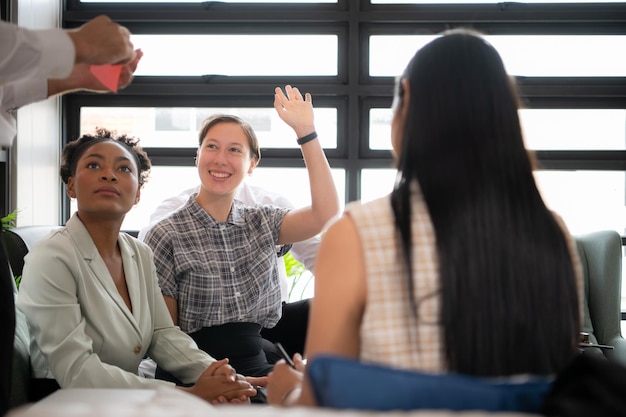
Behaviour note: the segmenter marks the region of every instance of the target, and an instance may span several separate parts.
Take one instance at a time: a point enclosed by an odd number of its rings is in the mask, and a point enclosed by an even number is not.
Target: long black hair
[[[422,192],[434,227],[440,271],[441,319],[445,357],[449,370],[473,375],[496,376],[526,373],[551,374],[562,368],[574,356],[580,325],[578,302],[572,259],[563,231],[542,200],[534,179],[532,158],[524,146],[518,114],[519,98],[513,81],[507,74],[498,52],[479,35],[471,31],[458,29],[444,34],[419,50],[409,63],[402,77],[408,79],[410,90],[408,108],[398,158],[398,180],[391,197],[396,224],[408,270],[408,287],[412,295],[411,222],[410,183],[417,180]],[[402,100],[404,94],[398,82],[396,100]]]

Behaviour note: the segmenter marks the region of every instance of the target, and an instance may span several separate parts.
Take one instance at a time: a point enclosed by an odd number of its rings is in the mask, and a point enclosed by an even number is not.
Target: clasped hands
[[[214,362],[202,373],[194,385],[190,387],[178,387],[205,400],[213,404],[236,403],[249,403],[251,397],[257,394],[255,387],[267,385],[267,377],[244,377],[243,375],[237,374],[234,368],[228,364],[228,359],[226,358]]]

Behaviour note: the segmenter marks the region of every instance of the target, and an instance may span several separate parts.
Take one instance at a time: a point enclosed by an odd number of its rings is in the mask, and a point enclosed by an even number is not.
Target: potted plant
[[[15,227],[18,211],[17,209],[9,214],[1,218],[1,222],[2,232],[3,233],[7,230]],[[21,275],[14,277],[16,286],[18,289],[20,284],[21,279]]]

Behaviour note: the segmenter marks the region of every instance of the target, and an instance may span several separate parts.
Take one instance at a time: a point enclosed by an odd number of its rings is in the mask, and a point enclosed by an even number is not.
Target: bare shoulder
[[[322,237],[322,244],[326,243],[326,245],[336,244],[345,245],[349,244],[352,245],[359,245],[359,236],[357,228],[353,220],[348,214],[344,214],[329,227]]]
[[[316,274],[318,271],[323,274],[330,273],[329,269],[335,272],[338,265],[342,265],[343,274],[345,278],[345,270],[349,270],[353,272],[358,276],[363,267],[364,262],[361,242],[358,230],[352,218],[345,214],[331,225],[323,236],[316,264]]]

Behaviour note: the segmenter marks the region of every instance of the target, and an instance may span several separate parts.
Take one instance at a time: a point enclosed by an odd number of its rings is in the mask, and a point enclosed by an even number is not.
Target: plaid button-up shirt
[[[175,298],[178,303],[178,324],[184,332],[191,333],[203,328],[235,322],[258,323],[265,327],[273,327],[281,316],[281,303],[279,281],[276,269],[276,257],[286,253],[291,245],[276,247],[282,221],[289,209],[266,205],[251,207],[234,204],[226,222],[217,222],[194,200],[197,194],[193,194],[184,206],[154,226],[146,235],[145,242],[153,249],[156,268],[163,294]]]

